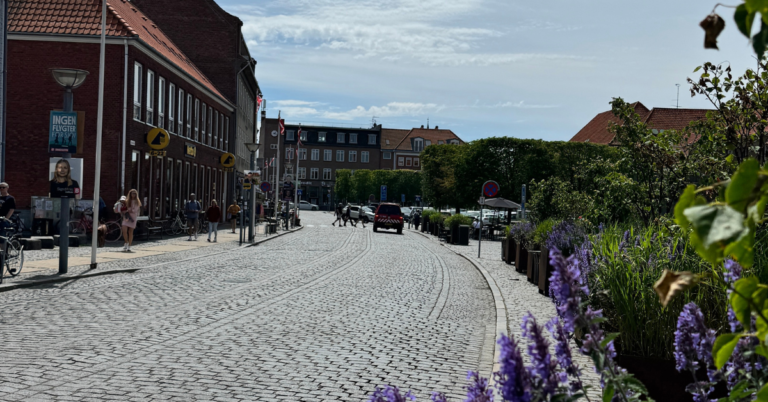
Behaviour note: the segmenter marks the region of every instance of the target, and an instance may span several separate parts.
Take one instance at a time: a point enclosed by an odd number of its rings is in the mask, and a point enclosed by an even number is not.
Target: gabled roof
[[[99,36],[101,32],[101,0],[9,0],[8,33],[26,33],[35,34]],[[137,38],[175,65],[192,78],[221,98],[227,100],[211,82],[162,31],[159,27],[137,8],[127,0],[107,0],[107,35],[111,37]]]
[[[710,110],[704,109],[687,109],[665,108],[654,108],[648,116],[643,121],[651,128],[667,130],[683,130],[691,121],[701,120],[706,118],[706,113]]]
[[[608,129],[612,123],[619,124],[622,122],[610,111],[606,111],[597,115],[570,140],[572,142],[587,142],[607,145],[613,140],[614,136]],[[640,102],[635,102],[632,105],[636,113],[640,116],[641,120],[645,120],[651,112]]]
[[[381,135],[381,150],[390,150],[395,149],[410,131],[406,129],[392,129],[382,128]]]
[[[464,142],[455,134],[451,130],[437,129],[413,128],[408,133],[395,148],[396,150],[407,151],[412,151],[411,141],[410,140],[414,138],[422,138],[425,140],[429,140],[434,145],[438,144],[438,141],[457,140],[463,144]]]

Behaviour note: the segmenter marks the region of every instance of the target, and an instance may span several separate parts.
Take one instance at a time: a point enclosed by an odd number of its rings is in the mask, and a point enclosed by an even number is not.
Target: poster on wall
[[[50,111],[50,118],[49,141],[49,152],[64,153],[76,153],[78,144],[78,112]]]
[[[83,158],[64,158],[52,157],[49,162],[49,171],[50,189],[49,193],[51,198],[73,198],[80,199],[82,190],[80,184],[83,180]]]

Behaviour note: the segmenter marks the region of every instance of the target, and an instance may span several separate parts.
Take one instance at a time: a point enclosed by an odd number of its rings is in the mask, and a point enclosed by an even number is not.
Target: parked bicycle
[[[177,235],[182,233],[186,233],[189,229],[189,227],[186,221],[181,212],[177,211],[172,214],[174,217],[171,221],[169,225],[167,225],[165,230],[167,235]]]
[[[93,230],[93,208],[88,208],[83,211],[79,220],[69,222],[70,233],[75,234],[91,234]],[[105,240],[109,242],[117,242],[122,236],[120,220],[117,220],[103,223],[107,228]]]
[[[18,227],[15,226],[2,231],[2,235],[0,235],[0,283],[2,283],[3,277],[3,268],[12,276],[18,276],[22,270],[24,259],[23,246],[20,241],[21,237]],[[8,219],[0,217],[0,224]]]

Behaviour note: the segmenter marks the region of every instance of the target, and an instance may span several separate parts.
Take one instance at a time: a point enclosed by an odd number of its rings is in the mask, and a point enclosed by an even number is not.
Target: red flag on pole
[[[279,119],[279,130],[281,135],[284,135],[285,130],[284,119]]]

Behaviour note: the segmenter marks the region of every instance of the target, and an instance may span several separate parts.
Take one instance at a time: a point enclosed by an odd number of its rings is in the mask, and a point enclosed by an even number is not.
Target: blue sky
[[[703,49],[703,30],[697,25],[712,9],[716,1],[666,1],[622,2],[603,0],[578,1],[440,0],[216,0],[224,9],[240,18],[252,55],[258,60],[257,77],[265,95],[269,117],[276,116],[278,108],[288,122],[369,126],[373,116],[387,128],[412,128],[428,123],[452,130],[467,141],[492,136],[507,136],[567,141],[596,114],[608,110],[611,97],[620,96],[626,100],[643,102],[647,107],[674,107],[680,83],[680,107],[708,108],[705,100],[691,97],[686,79],[702,62],[730,63],[735,73],[755,65],[750,45],[732,23],[732,9],[717,9],[726,20],[726,28],[719,41],[720,51]]]

